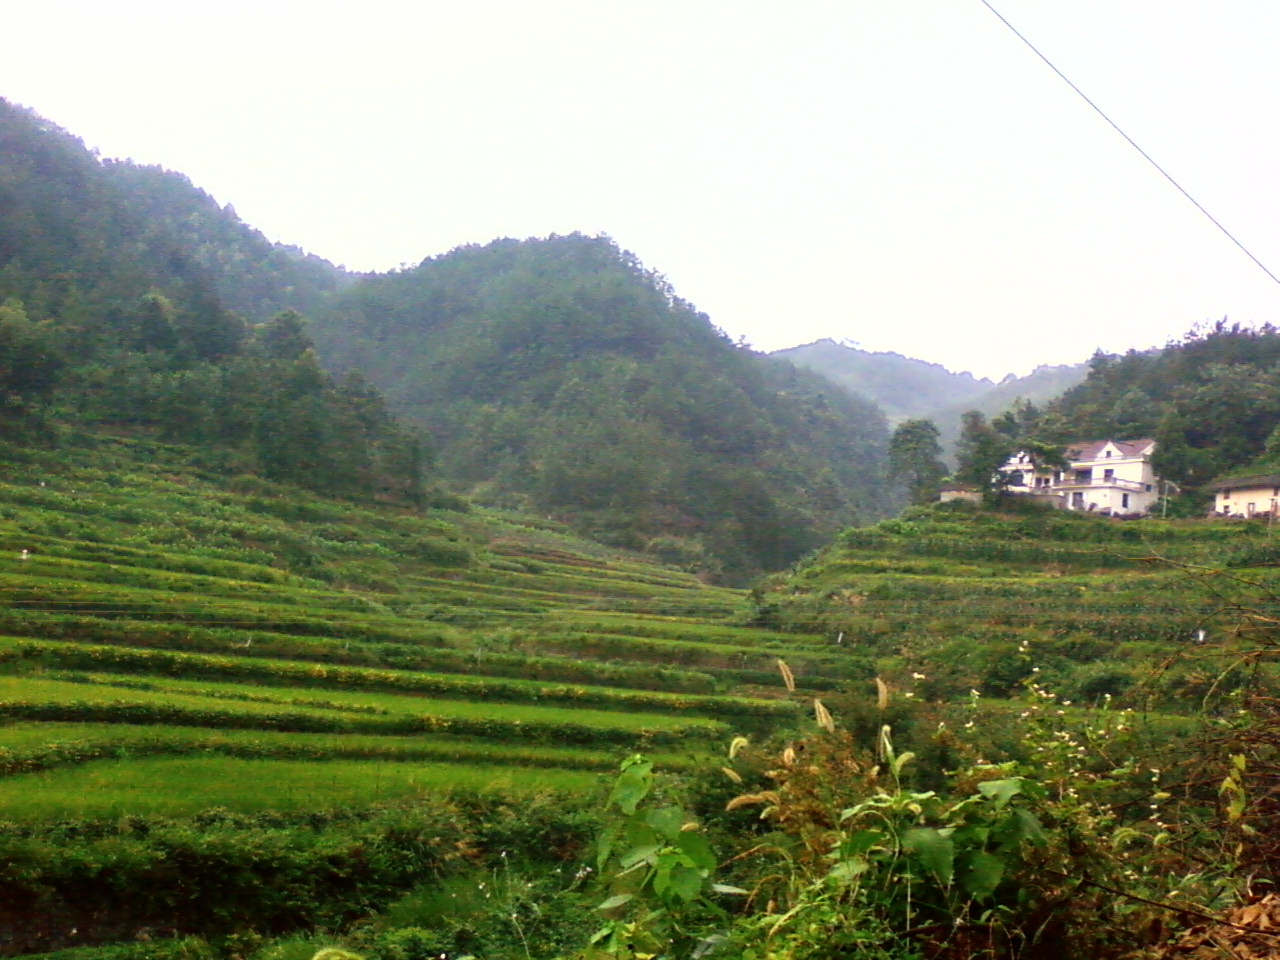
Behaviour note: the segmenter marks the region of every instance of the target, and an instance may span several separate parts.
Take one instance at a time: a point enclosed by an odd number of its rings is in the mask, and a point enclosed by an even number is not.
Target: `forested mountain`
[[[1159,441],[1154,461],[1159,475],[1194,488],[1224,473],[1280,464],[1280,332],[1270,325],[1254,328],[1223,321],[1156,350],[1094,355],[1087,379],[1028,418],[1029,430],[1043,439],[1061,442],[1103,436],[1126,438],[1153,436]]]
[[[226,306],[253,320],[263,320],[286,308],[310,315],[328,295],[353,281],[356,277],[324,259],[292,246],[270,242],[261,232],[243,222],[230,206],[224,207],[182,174],[152,165],[139,165],[128,161],[106,160],[101,167],[134,213],[143,217],[151,228],[162,231],[180,244],[184,254],[196,263]]]
[[[990,419],[1020,403],[1038,404],[1055,399],[1069,389],[1082,382],[1089,372],[1088,363],[1069,365],[1041,365],[1024,377],[1009,376],[993,386],[963,402],[933,410],[927,416],[938,425],[941,441],[945,449],[954,450],[960,436],[963,413],[976,409]]]
[[[320,489],[417,497],[420,492],[420,444],[396,426],[377,393],[355,375],[338,380],[321,369],[298,314],[277,307],[312,304],[342,281],[340,271],[299,251],[273,246],[179,176],[120,163],[102,164],[79,140],[25,109],[0,100],[0,428],[11,438],[64,427],[144,432],[160,439],[202,445],[209,464],[225,470],[250,471]]]
[[[853,395],[863,397],[880,406],[891,420],[926,417],[939,408],[960,404],[994,387],[991,380],[975,378],[970,372],[955,373],[939,365],[889,352],[872,352],[828,339],[822,339],[812,343],[773,352],[771,356],[789,360],[797,365],[817,371]]]
[[[931,419],[937,426],[944,451],[953,450],[959,438],[962,413],[975,409],[991,417],[1020,401],[1039,403],[1056,397],[1085,378],[1088,365],[1041,365],[1025,377],[1009,375],[998,383],[967,373],[955,373],[942,366],[892,353],[867,351],[827,339],[770,354],[819,372],[853,395],[876,403],[893,422],[909,419]]]
[[[460,248],[411,268],[363,280],[342,293],[314,329],[323,357],[340,369],[363,369],[403,414],[430,430],[443,473],[483,500],[554,515],[599,538],[651,551],[669,560],[735,578],[787,563],[842,525],[885,508],[882,478],[887,429],[880,411],[808,372],[735,346],[656,275],[608,239],[575,234]]]

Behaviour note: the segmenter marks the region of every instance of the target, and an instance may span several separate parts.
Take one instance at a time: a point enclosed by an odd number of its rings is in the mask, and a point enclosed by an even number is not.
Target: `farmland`
[[[491,853],[485,834],[516,804],[528,830],[561,831],[560,845],[580,846],[602,775],[638,749],[672,772],[699,765],[736,733],[776,729],[798,719],[798,703],[784,696],[773,659],[783,654],[805,667],[803,681],[826,691],[870,668],[818,639],[742,626],[742,595],[570,535],[557,524],[445,504],[425,511],[374,502],[337,500],[205,467],[188,448],[98,434],[65,440],[56,455],[9,447],[0,494],[0,838],[8,863],[46,863],[34,873],[8,870],[0,924],[9,953],[117,938],[165,918],[174,930],[214,936],[245,927],[285,931],[302,922],[302,908],[252,896],[254,847],[267,841],[298,869],[315,843],[353,858],[349,880],[290,893],[315,916],[349,920],[424,875]],[[113,885],[140,884],[173,855],[177,833],[199,846],[214,835],[250,871],[220,894],[225,911],[197,909],[191,892],[168,891],[151,906],[77,906],[77,886],[111,875]],[[450,845],[421,847],[418,857],[358,866],[361,846],[402,830],[406,816],[421,830],[442,815],[449,820]],[[301,821],[317,836],[303,843],[295,834]]]
[[[1260,523],[1118,522],[1029,511],[922,510],[843,534],[830,547],[743,594],[572,536],[555,523],[441,502],[426,509],[335,498],[208,469],[190,449],[99,433],[50,454],[11,448],[0,499],[0,941],[9,955],[133,943],[138,957],[162,957],[168,945],[226,956],[295,932],[427,926],[455,948],[507,956],[515,934],[510,916],[524,916],[545,948],[569,950],[588,934],[582,880],[612,770],[637,751],[717,810],[726,798],[716,777],[730,740],[747,735],[745,776],[762,783],[771,736],[805,737],[819,696],[850,735],[870,744],[889,735],[919,756],[921,787],[980,752],[1031,765],[1025,691],[1052,688],[1060,740],[1107,728],[1126,732],[1108,748],[1151,757],[1193,733],[1196,704],[1241,682],[1212,659],[1240,639],[1240,615],[1274,583],[1271,531]],[[514,908],[489,903],[498,875],[513,870],[534,899]],[[431,905],[444,889],[470,903],[466,930]],[[776,660],[794,670],[795,691],[785,689]],[[528,903],[556,903],[554,921]],[[1122,778],[1110,790],[1143,790]]]

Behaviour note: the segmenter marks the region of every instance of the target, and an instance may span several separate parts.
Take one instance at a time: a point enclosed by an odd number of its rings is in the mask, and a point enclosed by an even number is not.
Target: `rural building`
[[[1150,465],[1156,442],[1151,439],[1124,441],[1107,439],[1066,445],[1067,468],[1038,468],[1026,451],[1014,454],[1001,469],[1009,480],[1006,489],[1011,492],[1040,497],[1062,508],[1122,516],[1145,515],[1158,500],[1160,481]]]
[[[1218,515],[1247,517],[1259,515],[1276,515],[1280,492],[1280,474],[1273,473],[1221,479],[1210,484],[1206,488],[1214,492],[1213,512]]]

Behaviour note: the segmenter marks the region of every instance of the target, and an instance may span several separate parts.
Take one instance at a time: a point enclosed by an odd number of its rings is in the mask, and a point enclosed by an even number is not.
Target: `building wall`
[[[1063,489],[1067,508],[1097,512],[1109,512],[1115,514],[1145,514],[1154,506],[1158,499],[1157,489],[1137,491],[1122,489],[1114,486],[1100,485],[1090,485]]]
[[[1268,485],[1264,487],[1250,487],[1222,490],[1215,495],[1215,509],[1217,513],[1235,516],[1250,516],[1276,512],[1277,505],[1280,500],[1280,487]]]
[[[1031,472],[1029,459],[1020,453],[1011,458],[1002,469],[1006,472],[1021,471],[1022,483],[1007,487],[1010,492],[1043,495],[1058,494],[1064,508],[1126,515],[1148,513],[1159,499],[1158,480],[1147,457],[1124,453],[1120,448],[1108,443],[1091,458],[1071,461],[1067,470]]]

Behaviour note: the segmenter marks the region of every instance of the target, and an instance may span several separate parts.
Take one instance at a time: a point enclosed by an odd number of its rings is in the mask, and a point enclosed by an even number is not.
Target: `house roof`
[[[1263,474],[1224,478],[1207,484],[1206,489],[1218,491],[1222,490],[1273,487],[1280,487],[1280,473]]]
[[[1066,454],[1069,459],[1083,461],[1099,459],[1104,448],[1110,445],[1116,448],[1123,457],[1138,457],[1148,454],[1154,449],[1155,441],[1149,437],[1129,441],[1106,439],[1066,444]]]

